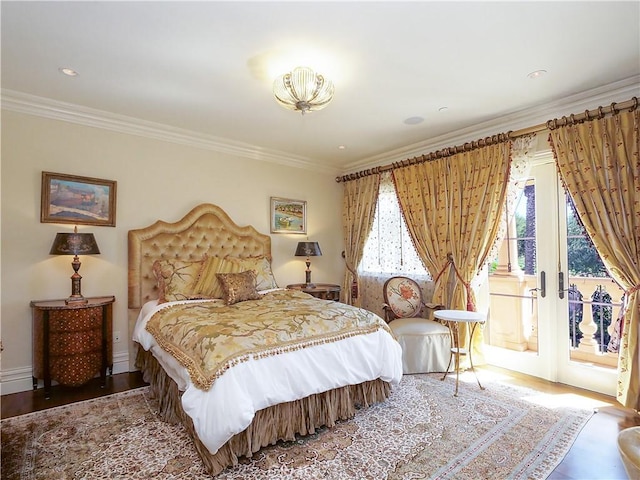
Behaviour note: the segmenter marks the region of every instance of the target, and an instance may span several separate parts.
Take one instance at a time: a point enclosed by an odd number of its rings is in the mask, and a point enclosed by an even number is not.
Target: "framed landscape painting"
[[[296,233],[305,234],[307,230],[306,211],[306,201],[301,201],[275,197],[271,197],[270,222],[270,229],[271,233]]]
[[[41,223],[70,223],[80,225],[115,226],[116,208],[116,181],[48,172],[42,172],[41,207]]]

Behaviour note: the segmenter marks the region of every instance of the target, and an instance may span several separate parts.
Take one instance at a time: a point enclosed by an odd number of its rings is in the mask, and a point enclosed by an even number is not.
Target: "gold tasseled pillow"
[[[277,283],[271,269],[271,264],[268,258],[264,256],[258,257],[248,257],[244,258],[232,257],[227,257],[227,259],[240,265],[240,271],[253,270],[256,274],[256,286],[257,290],[264,290],[278,288]]]
[[[255,300],[262,297],[256,290],[256,276],[254,271],[249,270],[238,273],[218,273],[217,277],[221,284],[225,294],[224,297],[225,304],[229,305],[248,300]]]
[[[241,270],[239,263],[232,262],[225,258],[214,256],[210,256],[205,260],[204,265],[200,272],[194,287],[194,295],[200,295],[204,298],[223,298],[225,295],[221,284],[217,277],[217,273],[239,273]]]
[[[158,302],[160,303],[198,298],[194,293],[194,286],[205,260],[193,261],[186,261],[175,259],[169,259],[165,260],[156,260],[153,265],[153,272],[156,278],[159,291],[159,295]]]

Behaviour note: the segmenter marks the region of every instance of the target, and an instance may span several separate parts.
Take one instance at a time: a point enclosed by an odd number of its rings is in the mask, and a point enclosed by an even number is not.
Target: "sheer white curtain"
[[[512,147],[511,152],[512,158],[510,170],[509,184],[507,191],[505,214],[499,228],[498,236],[487,258],[490,262],[496,259],[503,241],[506,237],[508,232],[508,225],[512,220],[514,216],[517,203],[522,194],[527,181],[531,168],[531,164],[537,151],[537,138],[536,133],[519,137],[512,141]]]
[[[421,285],[425,296],[425,301],[429,301],[433,290],[430,275],[423,265],[416,252],[401,213],[390,172],[385,172],[381,174],[377,207],[372,228],[364,248],[364,253],[358,269],[360,292],[363,307],[378,314],[383,317],[383,284],[389,278],[396,275],[404,275],[414,279]]]

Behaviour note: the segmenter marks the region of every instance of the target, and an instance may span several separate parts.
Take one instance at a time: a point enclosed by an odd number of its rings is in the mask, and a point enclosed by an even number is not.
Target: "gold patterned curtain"
[[[366,240],[373,223],[378,194],[380,179],[380,174],[373,174],[344,183],[343,208],[343,229],[345,249],[344,254],[346,269],[342,287],[342,302],[353,305],[360,306],[360,296],[353,296],[352,284],[355,284],[357,292],[358,279],[357,268],[362,258]]]
[[[453,309],[475,310],[475,297],[469,283],[484,264],[498,232],[509,178],[511,142],[503,140],[493,144],[477,148],[447,157],[394,169],[393,176],[399,201],[407,225],[419,255],[434,279],[435,289],[432,302],[444,304]],[[474,336],[473,354],[475,359],[481,360],[482,331]],[[469,343],[469,332],[461,327],[461,342]],[[447,291],[453,283],[450,299]]]
[[[579,216],[588,234],[612,277],[625,289],[625,304],[622,337],[619,356],[617,398],[620,403],[637,411],[640,407],[640,376],[638,342],[638,325],[640,321],[640,200],[640,113],[636,101],[633,111],[615,112],[611,117],[588,119],[580,123],[568,120],[566,125],[552,129],[549,137],[562,181],[572,198]]]

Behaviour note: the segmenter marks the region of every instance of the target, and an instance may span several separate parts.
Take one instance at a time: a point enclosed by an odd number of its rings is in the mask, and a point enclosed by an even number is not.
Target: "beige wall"
[[[30,389],[31,382],[31,320],[29,304],[30,300],[64,298],[70,294],[71,258],[50,256],[48,252],[56,232],[72,231],[72,225],[40,223],[40,197],[41,171],[48,171],[117,180],[117,227],[79,227],[80,231],[93,231],[101,251],[101,255],[81,257],[82,293],[86,296],[115,294],[114,329],[121,332],[122,341],[114,346],[115,372],[127,370],[127,230],[146,226],[159,219],[174,223],[198,203],[212,203],[220,206],[240,225],[252,225],[263,233],[269,233],[269,215],[270,195],[308,201],[308,239],[320,242],[323,256],[312,261],[313,281],[339,284],[343,276],[341,218],[342,187],[334,181],[335,175],[247,159],[207,150],[12,112],[2,111],[1,205],[1,334],[4,347],[0,369],[1,394]],[[273,234],[272,239],[273,270],[280,286],[304,281],[304,261],[293,256],[297,242],[307,237],[293,234]]]

